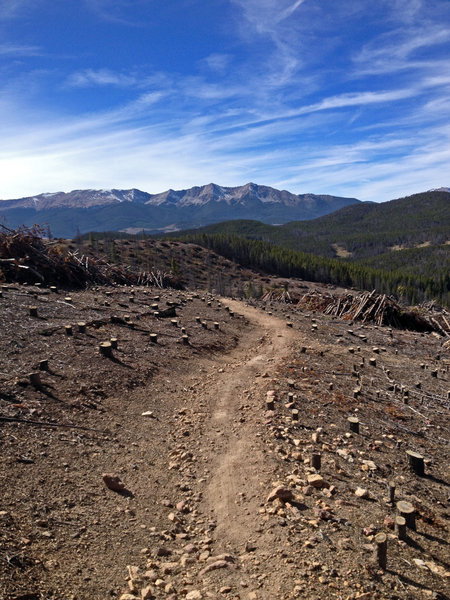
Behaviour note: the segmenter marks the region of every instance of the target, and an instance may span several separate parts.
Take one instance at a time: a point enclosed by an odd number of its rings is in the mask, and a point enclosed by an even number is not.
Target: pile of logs
[[[304,295],[298,302],[298,306],[312,310],[317,310],[327,315],[340,317],[346,320],[369,322],[373,322],[378,325],[385,325],[405,329],[410,329],[418,331],[436,331],[442,335],[446,336],[450,335],[449,315],[443,310],[437,314],[431,315],[429,311],[401,307],[393,297],[379,294],[375,291],[358,294],[349,294],[341,295],[325,294],[315,290]]]
[[[64,251],[58,242],[43,238],[41,229],[37,226],[30,228],[20,228],[16,230],[11,230],[0,224],[0,281],[10,282],[17,281],[23,283],[40,283],[44,285],[58,285],[64,287],[83,287],[89,284],[108,285],[112,284],[131,285],[149,285],[161,288],[170,287],[180,287],[171,274],[157,270],[145,272],[134,271],[130,266],[121,266],[113,265],[102,259],[95,259],[83,255],[79,257],[78,252]]]
[[[291,303],[292,301],[291,296],[288,291],[285,287],[275,288],[271,288],[267,289],[262,297],[262,301],[267,302],[271,301],[278,302]]]

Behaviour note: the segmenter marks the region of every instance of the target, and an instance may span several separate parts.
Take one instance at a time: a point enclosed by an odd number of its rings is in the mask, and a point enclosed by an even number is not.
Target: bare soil
[[[1,446],[0,555],[0,597],[8,600],[138,598],[326,599],[376,599],[447,598],[450,577],[448,528],[449,354],[447,338],[344,321],[302,311],[291,305],[256,305],[189,292],[138,288],[102,288],[67,294],[28,286],[5,285],[0,300],[0,442]],[[413,503],[417,527],[401,542],[392,527],[398,499]],[[387,534],[387,569],[380,568],[375,557],[374,537],[379,531]],[[407,450],[419,452],[425,459],[425,476],[417,476],[408,465]],[[102,474],[116,474],[126,486],[121,493],[106,488]],[[119,345],[110,358],[100,355],[99,343],[116,337]],[[349,432],[347,417],[358,416],[361,433]],[[395,482],[395,503],[388,503],[387,482]],[[266,411],[266,392],[274,391],[274,410]],[[284,498],[267,499],[277,485],[284,489]],[[29,373],[40,372],[42,386],[31,385]],[[320,470],[310,466],[312,454],[321,454]],[[309,484],[309,476],[321,475],[320,488]],[[39,360],[48,359],[49,371],[39,371]],[[160,318],[166,308],[175,309],[176,316]],[[87,322],[86,333],[79,333],[77,322]],[[38,317],[29,316],[29,305],[37,306]],[[158,333],[157,344],[150,342],[150,333]],[[190,338],[183,344],[182,326]]]

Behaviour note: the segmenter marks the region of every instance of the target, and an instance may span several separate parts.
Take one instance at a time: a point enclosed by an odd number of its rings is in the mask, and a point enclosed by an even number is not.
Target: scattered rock
[[[107,488],[117,492],[121,492],[125,490],[125,484],[121,480],[119,476],[113,473],[106,473],[102,475],[102,477],[104,482]]]
[[[284,502],[291,502],[295,501],[295,496],[292,490],[283,486],[278,486],[273,489],[270,493],[267,498],[267,502],[273,502],[276,498]]]
[[[369,493],[367,489],[359,487],[357,487],[354,493],[357,497],[364,498],[366,499],[369,498]]]

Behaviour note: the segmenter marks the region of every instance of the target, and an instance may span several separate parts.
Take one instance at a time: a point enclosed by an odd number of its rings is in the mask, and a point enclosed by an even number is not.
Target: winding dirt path
[[[218,360],[207,375],[208,387],[204,394],[208,397],[210,418],[204,429],[205,442],[211,447],[208,468],[210,475],[205,492],[204,510],[216,521],[215,539],[225,550],[242,551],[248,542],[253,542],[259,537],[258,521],[255,517],[268,489],[261,487],[267,485],[274,467],[259,434],[264,415],[264,394],[282,358],[289,354],[294,342],[301,339],[302,334],[286,327],[286,322],[240,303],[226,300],[226,304],[233,310],[246,317],[252,325],[250,333],[243,338],[236,349],[226,356]]]

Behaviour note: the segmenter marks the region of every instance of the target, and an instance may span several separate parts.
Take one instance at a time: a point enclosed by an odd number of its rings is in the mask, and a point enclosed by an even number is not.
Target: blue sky
[[[153,193],[214,182],[227,187],[251,181],[298,193],[327,193],[381,202],[450,183],[450,2],[444,0],[4,0],[0,1],[0,198],[4,199],[49,192],[88,188],[137,188]]]

